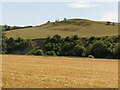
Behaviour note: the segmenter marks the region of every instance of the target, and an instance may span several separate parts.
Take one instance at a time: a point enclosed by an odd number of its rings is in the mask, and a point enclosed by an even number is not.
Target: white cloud
[[[78,8],[85,8],[96,7],[98,5],[96,4],[92,4],[88,2],[87,2],[79,1],[81,2],[69,3],[68,5],[69,7]]]
[[[118,22],[118,12],[116,11],[117,12],[113,11],[115,12],[107,12],[103,13],[101,20],[102,21],[107,21]]]

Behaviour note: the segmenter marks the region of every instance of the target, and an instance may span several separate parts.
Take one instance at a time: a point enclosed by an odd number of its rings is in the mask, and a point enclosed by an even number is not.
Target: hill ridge
[[[51,22],[48,21],[47,23],[41,25],[28,28],[19,29],[8,31],[5,32],[8,37],[18,37],[34,39],[39,38],[45,38],[49,36],[54,36],[52,35],[58,34],[64,37],[66,36],[77,35],[81,37],[99,36],[108,36],[117,35],[118,33],[118,25],[116,22],[114,26],[112,21],[108,26],[107,23],[108,22],[94,21],[86,19],[66,19],[66,20]]]

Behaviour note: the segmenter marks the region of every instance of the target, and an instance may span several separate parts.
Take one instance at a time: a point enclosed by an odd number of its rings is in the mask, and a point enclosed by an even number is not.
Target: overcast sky
[[[2,15],[2,21],[0,21],[0,24],[17,25],[23,26],[30,25],[39,25],[44,23],[48,21],[55,21],[57,19],[63,20],[63,18],[68,18],[66,19],[75,18],[88,19],[92,20],[103,21],[111,21],[118,22],[118,3],[116,2],[89,2],[78,1],[74,2],[2,2],[2,10],[1,8],[2,12],[0,12],[0,15]],[[0,5],[1,7],[1,3]]]

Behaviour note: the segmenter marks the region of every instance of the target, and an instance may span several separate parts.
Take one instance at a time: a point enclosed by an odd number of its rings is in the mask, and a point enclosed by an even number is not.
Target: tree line
[[[18,26],[13,26],[3,25],[2,27],[1,25],[2,31],[6,31],[18,29],[29,28],[34,26],[26,26],[22,27]]]
[[[54,53],[53,52],[58,56],[72,56],[83,57],[87,57],[104,58],[120,58],[120,55],[118,54],[120,51],[120,45],[118,44],[119,40],[119,37],[115,36],[111,37],[96,37],[84,38],[80,38],[76,35],[70,37],[68,36],[64,38],[60,38],[62,37],[58,35],[56,35],[52,37],[48,37],[45,43],[45,46],[46,52],[50,52]]]
[[[31,40],[27,39],[23,39],[19,37],[17,38],[9,37],[11,38],[6,37],[4,33],[2,35],[2,49],[1,53],[4,54],[13,54],[13,53],[18,51],[22,51],[29,47],[32,43],[31,44]]]
[[[71,36],[64,37],[64,38],[59,35],[55,35],[51,37],[49,37],[45,40],[43,48],[40,48],[40,44],[35,46],[32,44],[34,44],[34,42],[28,39],[17,38],[15,39],[11,37],[12,38],[7,38],[3,33],[2,46],[2,53],[5,54],[10,54],[15,51],[22,51],[26,49],[32,45],[34,46],[33,47],[33,48],[29,50],[26,54],[31,55],[51,56],[66,56],[81,57],[98,58],[113,58],[120,59],[120,47],[119,40],[120,40],[118,36],[114,36],[110,37],[106,36],[107,37],[97,37],[81,38],[76,35],[69,37]]]

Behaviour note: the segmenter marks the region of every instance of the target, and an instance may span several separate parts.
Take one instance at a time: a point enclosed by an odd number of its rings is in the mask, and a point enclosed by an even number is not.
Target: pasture
[[[106,22],[101,22],[88,20],[82,19],[68,19],[70,20],[55,22],[53,22],[41,25],[30,28],[19,29],[7,31],[5,32],[8,37],[15,37],[13,38],[19,37],[27,39],[29,38],[30,39],[45,38],[49,36],[52,36],[58,34],[63,37],[75,35],[78,35],[80,37],[89,37],[93,36],[98,37],[107,36],[111,36],[118,35],[118,26],[117,22],[113,27],[112,22],[111,25],[106,25]]]

